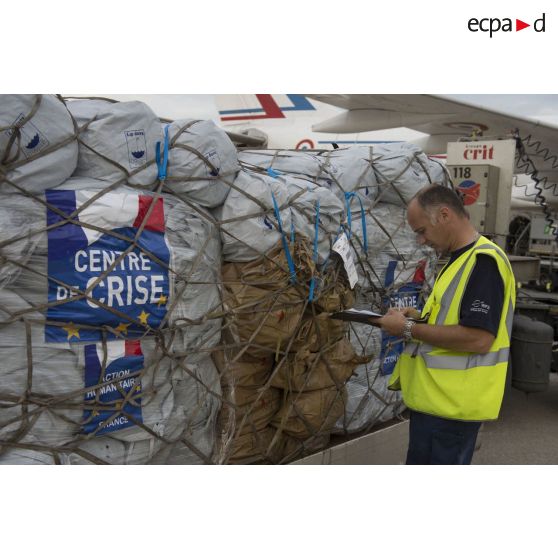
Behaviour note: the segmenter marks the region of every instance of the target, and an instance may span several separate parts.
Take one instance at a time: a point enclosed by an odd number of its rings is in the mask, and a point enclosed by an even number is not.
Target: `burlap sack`
[[[340,340],[318,352],[312,352],[306,347],[288,357],[283,366],[278,366],[272,377],[272,385],[276,387],[294,392],[319,390],[332,387],[342,388],[345,383],[352,374],[357,365],[363,363],[363,357],[358,357],[349,341],[342,337]]]
[[[236,437],[228,448],[227,456],[223,462],[233,464],[247,464],[257,462],[267,462],[275,463],[280,459],[281,453],[281,448],[276,444],[271,444],[276,434],[275,429],[268,427],[256,432],[252,432]]]
[[[234,422],[234,428],[229,429],[236,437],[238,430],[242,434],[265,428],[279,409],[281,405],[281,394],[280,390],[273,388],[268,388],[264,390],[243,388],[239,387],[223,388],[223,411],[220,417],[220,422],[221,430],[225,430],[227,426],[224,421],[230,421],[232,415]],[[233,410],[229,412],[225,407],[229,407]]]
[[[235,386],[249,388],[255,388],[263,386],[268,379],[273,368],[273,357],[263,357],[253,358],[245,354],[240,359],[228,358],[224,351],[215,351],[212,355],[213,360],[220,373],[221,383],[222,387],[230,387]]]
[[[323,434],[312,437],[306,440],[301,440],[282,433],[280,434],[280,445],[282,454],[279,463],[288,463],[320,451],[329,445],[330,438],[330,434]]]
[[[291,352],[296,352],[301,349],[306,348],[313,352],[319,351],[322,347],[330,345],[345,336],[348,331],[348,322],[331,319],[329,312],[323,312],[314,316],[308,312],[305,315],[302,323],[296,332],[291,347]]]
[[[326,389],[290,394],[281,409],[272,420],[271,425],[289,435],[299,439],[304,439],[319,434],[324,434],[330,432],[338,418],[343,415],[346,399],[346,392],[344,388],[340,391],[335,388],[326,388]]]
[[[301,320],[304,310],[306,294],[304,290],[290,283],[287,261],[280,245],[268,254],[270,255],[248,263],[228,263],[223,266],[224,299],[223,306],[228,313],[225,327],[234,340],[243,346],[249,344],[248,353],[252,356],[265,357],[286,349]],[[303,257],[295,257],[298,281],[303,281],[308,272],[308,267],[304,265]],[[301,252],[293,249],[294,256],[300,256]]]

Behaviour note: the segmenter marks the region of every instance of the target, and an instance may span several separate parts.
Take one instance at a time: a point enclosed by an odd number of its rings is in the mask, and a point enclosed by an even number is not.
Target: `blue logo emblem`
[[[140,167],[147,163],[147,145],[144,130],[130,130],[124,132],[129,155],[129,162],[132,169]]]
[[[30,149],[29,150],[36,148],[40,141],[40,136],[37,134],[35,134],[35,135],[31,141],[26,145],[26,149]]]

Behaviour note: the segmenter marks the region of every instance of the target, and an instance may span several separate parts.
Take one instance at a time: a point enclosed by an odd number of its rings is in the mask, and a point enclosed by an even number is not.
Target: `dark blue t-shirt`
[[[465,289],[461,303],[459,319],[459,324],[468,327],[474,327],[486,330],[496,336],[498,331],[503,306],[504,294],[504,285],[494,258],[485,254],[479,254]],[[473,247],[475,243],[472,243],[452,253],[449,261],[442,272],[461,255]]]

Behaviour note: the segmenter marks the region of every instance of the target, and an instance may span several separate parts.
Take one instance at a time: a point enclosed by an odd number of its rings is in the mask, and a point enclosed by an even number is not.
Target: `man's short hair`
[[[462,199],[458,192],[453,189],[439,184],[435,183],[421,189],[414,197],[417,201],[420,207],[426,212],[431,213],[431,210],[444,206],[449,207],[457,214],[463,217],[470,217],[464,206]]]

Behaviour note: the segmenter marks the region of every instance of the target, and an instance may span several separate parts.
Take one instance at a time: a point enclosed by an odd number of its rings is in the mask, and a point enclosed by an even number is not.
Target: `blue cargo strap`
[[[318,260],[318,246],[319,228],[320,206],[320,202],[318,198],[316,205],[316,209],[315,230],[314,244],[313,259],[317,268]],[[309,302],[312,302],[314,300],[315,280],[315,275],[313,274],[310,284],[309,297]],[[317,271],[315,269],[314,273]]]
[[[290,280],[292,284],[296,283],[296,273],[293,260],[292,259],[287,239],[284,233],[279,208],[275,196],[273,192],[271,192],[272,199],[274,207],[275,214],[277,221],[282,240],[283,248],[285,252],[290,273]]]
[[[158,179],[162,180],[166,179],[167,173],[168,158],[169,146],[169,134],[168,130],[170,125],[166,124],[164,131],[164,140],[163,159],[161,163],[160,148],[160,142],[156,142],[156,161],[158,169]]]
[[[350,206],[350,202],[354,196],[359,202],[361,210],[361,215],[363,240],[364,250],[367,254],[368,250],[367,232],[365,215],[363,206],[362,201],[356,192],[345,192],[345,196],[347,211],[348,226],[349,228],[347,235],[349,241],[351,237],[352,225],[352,214]]]

